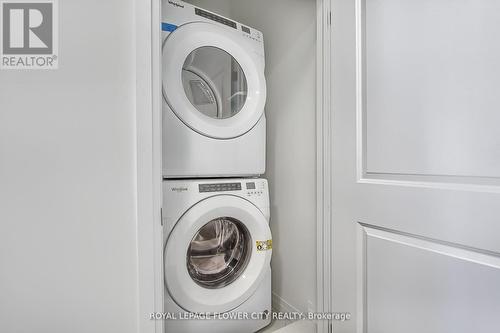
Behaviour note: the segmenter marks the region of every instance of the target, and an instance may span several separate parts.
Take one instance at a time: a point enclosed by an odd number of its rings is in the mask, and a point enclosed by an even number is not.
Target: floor
[[[268,326],[263,329],[258,331],[257,333],[269,333],[274,332],[279,329],[282,328],[288,324],[290,324],[290,322],[283,321],[279,321],[275,320],[277,321],[272,321],[272,323]]]
[[[284,321],[274,321],[268,326],[262,330],[258,331],[258,333],[272,333],[270,332],[277,333],[316,333],[316,327],[315,323],[310,321],[304,320],[294,322]]]

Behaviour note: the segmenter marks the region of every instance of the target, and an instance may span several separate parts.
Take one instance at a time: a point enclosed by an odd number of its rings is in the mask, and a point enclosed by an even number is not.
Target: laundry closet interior
[[[272,239],[257,239],[253,236],[248,236],[252,243],[249,247],[232,248],[231,263],[221,263],[225,270],[242,271],[243,281],[248,278],[244,269],[253,265],[253,259],[244,262],[245,251],[254,251],[255,243],[272,248],[271,271],[271,296],[273,310],[287,312],[313,312],[317,305],[317,265],[316,261],[317,241],[317,187],[316,78],[317,68],[317,2],[313,0],[279,0],[275,1],[253,0],[189,0],[185,2],[165,0],[161,2],[162,20],[162,147],[163,194],[162,211],[166,244],[162,250],[164,254],[166,306],[177,309],[198,312],[225,311],[238,309],[239,303],[232,303],[226,307],[214,301],[213,307],[196,307],[196,291],[191,296],[189,289],[208,292],[203,297],[210,298],[218,288],[234,285],[244,288],[233,281],[242,280],[238,273],[224,282],[226,272],[218,268],[219,255],[213,255],[203,263],[200,258],[206,258],[209,233],[227,232],[222,241],[234,237],[237,244],[254,227],[241,225],[230,218],[226,221],[213,220],[194,235],[183,235],[188,229],[177,231],[180,219],[194,219],[205,218],[202,211],[197,215],[189,208],[217,197],[229,197],[242,190],[242,197],[268,214],[268,221]],[[248,71],[253,70],[252,62],[245,60],[249,55],[231,57],[231,47],[194,47],[182,35],[175,15],[181,16],[192,5],[197,6],[196,15],[230,27],[234,25],[235,32],[250,39],[249,43],[263,43],[265,97],[258,91],[252,96],[252,88],[263,84]],[[247,107],[264,108],[264,115],[248,128],[243,125],[240,133],[227,133],[227,127],[241,126],[230,119],[249,117],[245,113]],[[184,236],[192,239],[189,251],[195,254],[180,258],[178,263],[172,257],[180,253],[177,248]],[[177,265],[187,265],[190,276],[196,283],[182,286],[185,276],[169,272]],[[218,67],[231,67],[230,78],[219,82],[215,73]],[[229,125],[220,127],[215,120],[197,128],[198,116],[220,120]],[[194,107],[203,116],[184,115],[183,102],[189,110]],[[220,283],[210,277],[210,269],[216,269]],[[181,197],[188,197],[190,191],[196,192],[196,198],[182,201]],[[240,332],[254,331],[249,328],[234,326]],[[182,80],[178,80],[179,71],[176,67],[182,66]],[[263,202],[268,191],[269,207]],[[173,52],[168,45],[179,45]],[[210,39],[210,31],[201,29]],[[171,331],[185,328],[172,326]],[[251,299],[250,295],[243,295],[242,299]],[[211,94],[217,88],[221,94]],[[250,52],[261,53],[258,48]],[[203,58],[212,58],[204,63]],[[230,145],[238,140],[238,145]]]

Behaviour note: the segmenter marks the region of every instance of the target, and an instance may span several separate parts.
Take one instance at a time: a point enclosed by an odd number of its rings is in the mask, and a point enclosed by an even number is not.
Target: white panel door
[[[400,333],[495,332],[500,330],[500,45],[500,1],[489,0],[332,0],[333,18],[333,103],[333,173],[332,206],[333,224],[332,301],[333,311],[353,313],[351,321],[333,322],[334,332]]]

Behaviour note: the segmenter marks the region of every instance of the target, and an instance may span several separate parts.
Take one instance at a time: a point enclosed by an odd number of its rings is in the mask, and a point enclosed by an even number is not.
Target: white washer
[[[215,179],[213,180],[171,180],[163,182],[163,222],[165,233],[164,263],[165,289],[165,311],[178,319],[166,319],[165,324],[166,332],[191,333],[199,332],[214,333],[247,333],[254,332],[269,324],[271,320],[271,270],[272,240],[269,225],[269,198],[267,181],[263,179]],[[185,320],[196,314],[208,317],[197,320]]]
[[[245,176],[260,175],[265,172],[266,124],[264,109],[266,98],[266,83],[264,75],[264,49],[262,32],[181,1],[163,0],[162,17],[163,45],[162,49],[163,93],[163,174],[165,178],[180,178]]]

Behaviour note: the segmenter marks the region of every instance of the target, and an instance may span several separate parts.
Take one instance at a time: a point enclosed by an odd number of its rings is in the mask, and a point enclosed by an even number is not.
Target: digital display
[[[237,191],[242,190],[241,183],[213,183],[211,184],[199,184],[199,193],[212,192],[235,191]]]
[[[243,31],[248,34],[250,34],[250,29],[249,28],[245,26],[241,26],[242,31]]]
[[[203,10],[198,8],[195,8],[195,14],[206,18],[223,24],[233,28],[236,29],[237,27],[236,23],[232,21],[214,14]]]
[[[249,182],[247,183],[246,184],[246,188],[250,190],[250,189],[252,190],[256,189],[256,187],[255,182]]]

